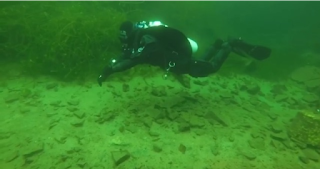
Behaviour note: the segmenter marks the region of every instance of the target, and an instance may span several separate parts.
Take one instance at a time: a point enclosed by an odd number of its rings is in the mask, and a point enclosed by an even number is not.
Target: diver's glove
[[[105,79],[105,76],[101,75],[97,78],[97,81],[100,87],[102,86],[102,82],[105,81],[106,77]]]
[[[101,85],[102,87],[102,82],[104,82],[109,75],[112,74],[113,71],[111,67],[107,66],[108,67],[105,67],[101,75],[99,75],[98,79],[97,77],[97,81],[100,87]]]

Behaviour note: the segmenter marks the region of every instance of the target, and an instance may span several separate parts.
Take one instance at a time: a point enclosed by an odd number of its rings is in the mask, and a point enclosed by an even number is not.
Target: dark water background
[[[75,53],[69,60],[69,66],[79,62],[92,64],[91,68],[97,73],[106,60],[100,59],[109,57],[110,53],[103,53],[106,46],[118,46],[116,29],[109,30],[110,23],[103,23],[108,21],[119,25],[125,17],[119,17],[120,13],[126,13],[126,18],[134,21],[139,20],[160,20],[170,26],[175,27],[185,32],[187,36],[198,42],[200,55],[213,43],[216,38],[225,39],[229,36],[238,36],[250,43],[264,45],[273,49],[272,56],[263,62],[255,62],[246,68],[246,61],[242,58],[232,54],[218,73],[231,72],[245,73],[262,78],[273,80],[285,79],[294,69],[304,65],[311,65],[320,66],[320,2],[275,2],[271,1],[259,2],[236,2],[223,1],[217,2],[172,2],[168,1],[150,2],[90,2],[1,2],[0,33],[0,49],[2,57],[17,59],[17,53],[23,57],[27,55],[32,57],[38,55],[40,50],[43,54],[50,50],[52,55],[50,59],[56,60],[54,64],[42,58],[37,58],[42,61],[37,64],[59,65],[60,60],[54,57],[63,57],[71,52]],[[68,43],[61,47],[60,41],[54,42],[56,34],[62,30],[66,32],[62,35],[71,37]],[[110,7],[120,12],[118,13],[105,13]],[[86,49],[86,55],[81,56],[82,52],[76,52],[82,49]],[[69,23],[79,24],[67,27],[70,31],[64,28]],[[65,72],[61,71],[62,76],[69,68],[60,66]],[[81,65],[76,68],[78,72],[83,72]],[[55,54],[55,47],[59,48]],[[86,48],[81,45],[90,45]],[[111,49],[116,51],[119,49]]]
[[[149,2],[145,3],[146,8],[149,12],[146,18],[163,20],[182,29],[199,43],[200,47],[206,48],[208,43],[212,43],[216,37],[225,39],[229,36],[239,36],[251,43],[264,45],[273,49],[272,58],[258,63],[256,71],[250,72],[261,77],[276,79],[284,77],[297,67],[306,64],[320,66],[320,2],[277,2],[269,1],[261,2],[257,1],[249,2],[232,2],[219,2]],[[310,56],[310,58],[303,57],[302,55],[309,52],[313,52],[317,55]],[[231,63],[234,58],[230,57],[226,63],[227,64]]]

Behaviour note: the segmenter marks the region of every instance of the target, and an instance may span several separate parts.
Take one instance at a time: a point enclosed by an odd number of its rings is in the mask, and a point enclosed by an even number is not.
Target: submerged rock
[[[126,151],[114,151],[111,153],[112,155],[113,160],[116,166],[117,166],[123,163],[128,160],[131,156],[129,152],[125,150]]]

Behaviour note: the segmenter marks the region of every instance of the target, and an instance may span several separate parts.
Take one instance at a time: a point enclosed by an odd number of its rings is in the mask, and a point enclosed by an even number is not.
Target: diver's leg
[[[200,60],[209,61],[214,57],[216,56],[216,55],[219,51],[222,45],[227,45],[231,46],[233,52],[241,56],[250,56],[258,60],[263,60],[267,58],[271,55],[271,50],[270,48],[259,45],[253,45],[243,41],[241,38],[228,38],[228,40],[227,41],[223,41],[220,39],[216,40],[216,41],[214,44],[208,51],[205,55],[199,58]]]
[[[223,40],[219,39],[218,38],[215,42],[203,56],[198,59],[200,60],[207,61],[211,60],[214,55],[216,55],[221,47],[222,43],[223,45]]]
[[[244,56],[242,55],[246,54],[259,60],[267,59],[270,55],[271,51],[269,48],[257,45],[252,45],[247,43],[243,41],[239,38],[228,39],[230,40],[223,42],[220,40],[216,41],[215,45],[210,49],[206,55],[198,60],[192,60],[189,66],[190,70],[189,74],[194,77],[205,77],[209,75],[218,71],[221,67],[231,52],[234,52],[238,54]]]
[[[214,56],[211,56],[211,59],[206,61],[202,60],[193,60],[189,66],[190,70],[189,75],[193,76],[194,77],[205,77],[209,75],[218,71],[221,67],[225,60],[226,60],[232,49],[228,42],[224,42],[221,46],[219,50],[216,51]]]
[[[225,61],[231,52],[232,50],[232,48],[228,42],[224,42],[221,46],[220,50],[218,50],[218,52],[213,56],[209,62],[212,63],[214,70],[214,72],[216,72],[220,69],[222,65]]]

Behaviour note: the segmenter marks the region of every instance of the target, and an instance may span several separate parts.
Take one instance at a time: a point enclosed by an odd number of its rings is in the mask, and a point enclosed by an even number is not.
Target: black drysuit
[[[106,66],[98,79],[99,85],[110,75],[114,73],[126,70],[138,64],[149,64],[160,67],[168,72],[171,72],[177,74],[188,74],[194,77],[205,77],[219,70],[221,66],[235,46],[245,49],[247,53],[254,50],[256,46],[249,45],[239,40],[236,40],[224,42],[221,39],[217,40],[203,57],[195,58],[192,57],[192,49],[189,40],[183,33],[176,29],[164,26],[157,26],[155,27],[151,27],[144,29],[135,29],[128,39],[123,49],[122,55],[111,60],[109,65]],[[269,49],[264,52],[263,58],[257,58],[261,60],[270,55]]]

